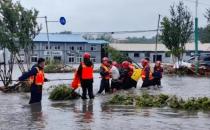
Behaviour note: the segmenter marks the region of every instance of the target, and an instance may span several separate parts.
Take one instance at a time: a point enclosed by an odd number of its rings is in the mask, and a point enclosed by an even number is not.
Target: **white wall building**
[[[125,54],[137,62],[138,62],[142,59],[146,57],[150,58],[151,62],[154,62],[155,60],[155,44],[151,44],[135,43],[137,44],[131,43],[111,43],[113,44],[109,44],[109,45],[117,50],[118,50]],[[157,59],[165,63],[170,63],[172,62],[172,58],[170,54],[168,52],[170,51],[162,44],[158,44],[158,45],[157,49],[158,53]],[[195,48],[194,43],[187,43],[185,47],[186,47],[186,51],[184,54],[184,60],[186,60],[190,58],[194,53]],[[206,43],[202,44],[199,44],[199,48],[198,49],[200,54],[205,54],[210,53],[210,43]]]

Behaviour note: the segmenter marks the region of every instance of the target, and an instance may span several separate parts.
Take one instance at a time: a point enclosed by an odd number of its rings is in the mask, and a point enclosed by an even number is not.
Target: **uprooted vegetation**
[[[153,95],[149,95],[148,93],[144,93],[141,95],[136,96],[132,95],[120,95],[118,94],[113,96],[108,102],[108,104],[113,105],[134,105],[137,107],[159,107],[157,108],[164,107],[169,107],[174,109],[189,110],[210,110],[210,98],[206,97],[200,98],[202,97],[196,98],[190,98],[186,100],[183,99],[176,96],[170,96],[165,94]]]
[[[50,94],[49,99],[54,100],[69,100],[76,99],[80,97],[81,96],[72,89],[66,85],[64,84],[60,84],[62,85],[52,86],[50,87],[54,89],[50,92]]]

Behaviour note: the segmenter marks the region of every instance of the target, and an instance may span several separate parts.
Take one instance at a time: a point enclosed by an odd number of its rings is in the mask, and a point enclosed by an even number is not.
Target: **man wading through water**
[[[44,74],[45,60],[46,59],[40,58],[38,60],[38,63],[32,67],[32,69],[28,72],[24,73],[20,78],[19,76],[19,81],[26,81],[26,80],[31,83],[31,89],[30,87],[31,95],[31,96],[29,104],[41,102],[42,98],[42,89],[44,82],[50,81],[49,80],[45,78]]]
[[[93,64],[90,59],[91,55],[88,53],[84,53],[83,57],[84,61],[81,63],[80,64],[80,65],[77,72],[78,75],[80,80],[83,93],[82,94],[82,99],[85,99],[83,100],[87,99],[87,92],[88,90],[88,94],[90,99],[94,99],[93,90]]]

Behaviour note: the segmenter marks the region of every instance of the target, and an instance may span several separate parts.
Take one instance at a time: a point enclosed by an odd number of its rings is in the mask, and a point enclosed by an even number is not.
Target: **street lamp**
[[[158,41],[159,33],[160,19],[161,15],[159,13],[158,17],[158,21],[157,30],[156,38],[155,51],[155,58],[154,60],[156,63],[158,54],[157,51],[157,47]]]
[[[51,62],[52,54],[50,46],[49,34],[48,23],[49,22],[54,22],[58,23],[58,22],[62,25],[65,25],[66,24],[66,20],[65,17],[60,17],[59,21],[50,21],[47,20],[47,16],[43,16],[45,17],[36,17],[39,18],[44,18],[45,20],[46,28],[47,34],[48,46],[48,50],[50,51],[48,51],[50,55],[50,58],[49,58]]]

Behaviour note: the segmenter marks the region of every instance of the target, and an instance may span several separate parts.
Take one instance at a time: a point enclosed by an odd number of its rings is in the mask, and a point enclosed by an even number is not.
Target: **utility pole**
[[[155,63],[157,60],[157,55],[158,57],[157,48],[158,44],[159,30],[159,24],[160,26],[159,22],[160,24],[160,19],[161,15],[159,13],[158,17],[158,21],[157,30],[156,38],[155,51]]]
[[[48,47],[48,51],[50,56],[49,59],[51,62],[52,55],[50,45],[49,35],[48,26],[47,16],[43,17],[45,18],[46,28],[47,33]]]
[[[196,75],[198,73],[199,65],[198,61],[199,63],[198,58],[198,0],[196,0],[196,9],[195,24],[195,32],[194,30],[195,38],[195,69]]]

